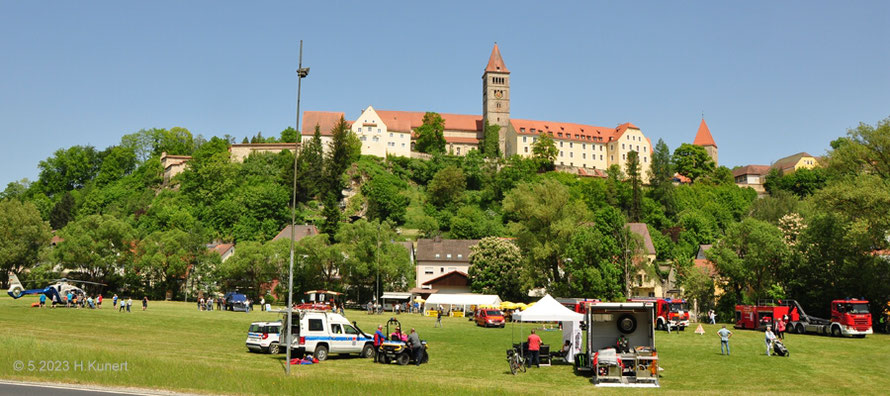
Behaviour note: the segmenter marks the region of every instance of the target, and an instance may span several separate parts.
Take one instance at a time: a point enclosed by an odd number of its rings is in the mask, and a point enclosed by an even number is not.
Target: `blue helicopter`
[[[9,273],[9,282],[10,286],[8,290],[8,294],[15,299],[17,299],[25,295],[40,294],[44,294],[52,301],[58,303],[63,303],[65,299],[61,296],[66,296],[70,293],[81,299],[85,296],[85,292],[80,288],[71,284],[71,282],[99,285],[107,285],[102,283],[62,278],[53,280],[51,285],[38,289],[25,289],[15,274]]]

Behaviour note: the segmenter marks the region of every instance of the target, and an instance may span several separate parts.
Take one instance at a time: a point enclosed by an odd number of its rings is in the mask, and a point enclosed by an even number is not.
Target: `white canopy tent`
[[[514,321],[527,322],[551,322],[555,321],[566,322],[578,322],[583,321],[585,315],[574,312],[561,304],[548,294],[532,306],[523,311],[513,314]]]
[[[496,295],[470,294],[431,294],[425,303],[424,311],[441,306],[447,306],[451,308],[456,306],[463,307],[464,312],[468,306],[475,306],[488,305],[498,307],[501,303],[501,299]]]
[[[584,319],[584,315],[573,311],[563,305],[548,294],[532,306],[521,312],[513,313],[513,320],[521,322],[563,322],[563,342],[569,341],[571,347],[566,355],[566,361],[573,362],[574,354],[582,352],[582,338],[580,324]],[[554,349],[559,350],[561,346]]]

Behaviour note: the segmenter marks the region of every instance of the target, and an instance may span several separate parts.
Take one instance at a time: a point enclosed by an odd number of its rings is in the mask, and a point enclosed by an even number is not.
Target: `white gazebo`
[[[573,311],[563,305],[547,294],[532,306],[521,312],[513,313],[513,320],[520,322],[562,322],[563,336],[563,343],[567,341],[571,343],[571,352],[566,355],[566,361],[573,362],[574,354],[582,352],[583,339],[580,322],[584,320],[584,315]],[[520,335],[522,333],[520,324]]]

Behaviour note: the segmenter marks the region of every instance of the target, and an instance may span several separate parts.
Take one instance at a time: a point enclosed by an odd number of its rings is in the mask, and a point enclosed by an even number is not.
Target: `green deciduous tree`
[[[857,128],[847,130],[847,136],[832,142],[833,149],[829,154],[829,169],[838,174],[854,175],[861,172],[872,173],[884,179],[890,179],[890,118],[885,118],[873,126],[861,122]]]
[[[506,196],[503,203],[504,210],[508,217],[513,220],[509,225],[512,232],[516,237],[527,263],[527,284],[531,287],[548,286],[562,282],[561,268],[565,257],[565,251],[578,227],[588,220],[589,214],[584,204],[571,198],[566,187],[555,180],[545,179],[539,183],[521,183]]]
[[[288,126],[287,128],[283,130],[280,134],[280,141],[284,143],[294,143],[298,141],[299,137],[298,131],[297,131],[292,127]]]
[[[37,263],[40,250],[48,245],[52,235],[49,225],[43,220],[37,209],[32,203],[9,199],[2,199],[0,203],[0,277],[3,287],[7,287],[8,272],[20,273],[24,269],[33,267]]]
[[[774,194],[781,190],[790,192],[798,196],[803,198],[808,196],[823,188],[827,184],[828,176],[827,171],[821,168],[817,168],[811,169],[803,168],[795,171],[789,174],[784,174],[776,169],[771,169],[767,175],[764,183],[764,187],[769,194]]]
[[[361,187],[362,193],[368,200],[367,215],[369,219],[381,221],[389,220],[397,224],[401,224],[405,222],[406,209],[408,204],[408,198],[404,195],[403,191],[407,186],[402,180],[389,173],[381,173],[374,176]]]
[[[359,220],[354,223],[342,225],[336,236],[342,251],[346,256],[340,273],[345,283],[356,289],[358,301],[362,301],[373,293],[378,274],[380,282],[379,291],[405,290],[413,282],[414,272],[410,262],[407,249],[394,242],[396,235],[388,223],[368,222],[364,220]]]
[[[108,215],[90,215],[69,223],[58,234],[64,241],[57,245],[54,252],[58,261],[63,267],[85,275],[93,281],[101,281],[120,270],[126,271],[132,262],[132,249],[136,245],[133,231],[130,225],[125,222]]]
[[[468,258],[470,265],[469,274],[471,290],[476,293],[495,294],[508,301],[521,301],[527,299],[522,286],[521,274],[522,256],[519,247],[509,241],[492,236],[484,238],[477,244],[470,247],[471,252]]]
[[[537,140],[532,145],[533,157],[538,160],[541,168],[548,170],[553,170],[555,161],[559,151],[552,137],[549,133],[542,133],[537,136]]]
[[[153,285],[156,292],[152,293],[154,298],[163,297],[169,299],[174,298],[176,292],[180,289],[189,269],[197,264],[200,256],[205,255],[207,251],[198,235],[190,233],[177,229],[172,229],[165,231],[156,231],[139,242],[133,268],[138,270],[147,284]]]
[[[780,275],[786,268],[790,251],[784,241],[782,231],[774,225],[751,218],[748,218],[729,227],[725,237],[706,253],[708,259],[713,262],[720,273],[727,281],[727,290],[739,303],[745,297],[752,299],[775,297],[769,294],[770,289],[780,281]]]
[[[430,203],[440,208],[459,203],[466,188],[466,178],[461,168],[454,166],[449,166],[436,173],[432,180],[427,187],[427,197]]]
[[[445,149],[446,143],[444,137],[444,129],[445,121],[438,113],[432,112],[426,112],[424,116],[422,125],[416,129],[417,139],[415,146],[415,150],[420,152],[433,154],[436,153],[445,153]]]
[[[332,129],[332,139],[330,143],[330,149],[324,161],[324,179],[326,184],[322,190],[324,194],[328,195],[333,194],[335,199],[338,201],[342,198],[342,191],[345,186],[343,177],[348,168],[357,160],[360,153],[360,142],[358,142],[358,153],[356,152],[354,143],[358,141],[356,137],[352,133],[346,121],[341,117],[337,124]]]
[[[65,192],[53,208],[50,214],[50,226],[56,230],[63,228],[67,223],[75,218],[76,204],[74,197],[70,192]]]
[[[39,162],[38,167],[40,171],[38,183],[42,186],[42,191],[48,195],[82,188],[97,175],[101,162],[99,155],[93,146],[73,146],[67,149],[59,149],[51,157]]]
[[[689,178],[693,183],[699,178],[714,172],[715,166],[713,161],[703,147],[690,144],[684,143],[675,150],[672,159],[672,164],[677,172]]]

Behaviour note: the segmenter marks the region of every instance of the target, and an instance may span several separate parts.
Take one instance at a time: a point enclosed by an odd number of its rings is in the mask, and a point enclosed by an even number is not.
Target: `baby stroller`
[[[773,344],[773,347],[774,353],[780,356],[784,356],[786,357],[790,356],[790,353],[783,343],[779,340],[775,340]]]

